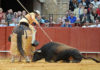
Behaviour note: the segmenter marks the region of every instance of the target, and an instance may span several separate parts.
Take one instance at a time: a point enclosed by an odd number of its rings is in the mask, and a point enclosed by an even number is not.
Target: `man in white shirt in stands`
[[[99,2],[96,0],[95,0],[91,2],[94,6],[94,8],[98,8]]]

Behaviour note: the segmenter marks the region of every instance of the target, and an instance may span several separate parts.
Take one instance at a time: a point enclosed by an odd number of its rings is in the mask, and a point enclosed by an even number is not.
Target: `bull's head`
[[[43,55],[41,50],[36,50],[34,53],[34,55],[32,59],[32,63],[33,62],[37,61],[43,58]]]

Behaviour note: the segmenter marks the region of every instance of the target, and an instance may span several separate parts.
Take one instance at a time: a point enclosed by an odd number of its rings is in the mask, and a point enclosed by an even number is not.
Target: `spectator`
[[[81,15],[80,16],[81,26],[85,24],[84,23],[88,22],[91,23],[91,19],[87,12],[87,9],[84,9],[84,13]]]
[[[88,27],[90,23],[88,22],[87,22],[83,25],[85,26],[81,26],[84,28]]]
[[[3,16],[1,20],[1,24],[5,25],[6,27],[7,24],[5,18],[6,20],[5,14],[3,14]]]
[[[6,20],[8,24],[8,27],[11,22],[12,24],[12,20],[14,16],[13,14],[13,10],[11,9],[9,9],[7,15],[6,16]]]
[[[80,24],[80,18],[77,18],[76,23],[75,21],[75,26],[78,26],[79,28]]]
[[[22,16],[23,18],[26,14],[26,11],[23,10],[22,12]]]
[[[64,20],[65,22],[69,20],[68,17],[71,15],[68,16],[67,14]]]
[[[99,3],[97,10],[96,11],[99,18],[100,16],[100,5]]]
[[[84,13],[83,12],[82,3],[80,3],[78,7],[78,9],[77,7],[74,11],[75,16],[78,18],[80,18],[80,15]]]
[[[93,9],[92,14],[90,14],[90,17],[92,21],[92,23],[94,23],[98,15],[97,16],[96,9]]]
[[[91,3],[89,4],[88,13],[89,15],[92,14],[93,8],[93,4]]]
[[[66,17],[70,16],[71,10],[67,10],[66,15]]]
[[[82,0],[81,2],[84,7],[87,8],[86,0]]]
[[[62,18],[58,18],[57,20],[57,24],[62,24],[63,23]]]
[[[86,0],[87,9],[88,7],[89,9],[90,0]]]
[[[99,1],[95,0],[90,3],[92,3],[94,8],[98,8],[98,2]]]
[[[45,27],[50,27],[49,24],[49,20],[45,20]],[[52,22],[52,24],[55,24],[55,22]]]
[[[62,22],[61,27],[71,27],[73,26],[69,23],[68,19],[67,22],[65,19],[65,23],[63,23]]]
[[[71,24],[75,23],[77,18],[75,17],[73,11],[70,15],[69,17],[68,15],[68,19]]]
[[[4,16],[5,18],[4,12],[3,14],[3,10],[4,9],[0,8],[0,23],[3,18]]]
[[[19,23],[19,19],[18,14],[19,13],[15,12],[14,13],[13,23],[18,24]]]
[[[39,22],[40,22],[40,25],[43,26],[45,25],[46,18],[43,16],[42,16]]]
[[[96,23],[95,21],[97,27],[100,27],[100,23],[99,19],[96,19]]]
[[[22,17],[22,12],[20,11],[16,12],[18,13],[18,21],[20,21]]]
[[[74,9],[78,7],[78,3],[77,0],[72,0],[72,3],[70,0],[69,9],[69,10],[74,11]]]

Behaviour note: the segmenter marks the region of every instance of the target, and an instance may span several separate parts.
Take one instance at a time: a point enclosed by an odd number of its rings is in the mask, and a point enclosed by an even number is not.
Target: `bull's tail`
[[[25,57],[25,53],[22,47],[22,37],[23,31],[23,27],[20,26],[19,28],[19,32],[17,34],[17,47],[20,53],[23,57]]]
[[[91,59],[97,63],[100,63],[100,61],[92,57],[87,57],[81,56],[85,59]]]

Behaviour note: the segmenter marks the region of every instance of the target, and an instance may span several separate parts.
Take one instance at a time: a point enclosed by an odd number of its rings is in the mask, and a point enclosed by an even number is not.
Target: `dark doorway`
[[[13,11],[22,11],[23,9],[19,4],[17,1],[18,0],[1,0],[1,6],[5,12],[9,9],[13,9]],[[26,8],[29,12],[33,11],[33,0],[20,0],[21,2]]]

